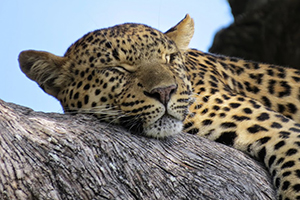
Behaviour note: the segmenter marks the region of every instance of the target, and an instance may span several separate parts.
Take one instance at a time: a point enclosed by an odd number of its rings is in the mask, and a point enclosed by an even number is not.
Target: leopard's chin
[[[173,117],[169,115],[164,115],[164,116],[152,124],[151,124],[143,129],[143,135],[150,137],[157,138],[163,138],[180,133],[182,131],[183,127],[183,122],[180,120]]]

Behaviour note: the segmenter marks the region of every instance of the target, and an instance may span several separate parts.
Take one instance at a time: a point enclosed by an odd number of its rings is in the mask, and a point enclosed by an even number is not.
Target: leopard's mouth
[[[182,121],[167,114],[165,114],[159,119],[153,123],[143,129],[143,135],[156,138],[162,138],[177,134],[181,132],[183,128],[183,123]]]
[[[163,138],[168,136],[177,134],[181,132],[183,128],[183,121],[173,117],[171,115],[165,114],[163,116],[154,122],[146,126],[145,125],[141,119],[136,119],[138,118],[130,116],[128,117],[123,117],[120,121],[122,126],[129,130],[131,133],[144,136],[158,138]]]

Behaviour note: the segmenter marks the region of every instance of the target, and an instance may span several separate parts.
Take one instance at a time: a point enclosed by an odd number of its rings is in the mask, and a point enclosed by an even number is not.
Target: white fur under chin
[[[179,120],[169,116],[164,116],[158,120],[154,123],[149,126],[144,128],[144,134],[147,136],[155,138],[163,138],[168,136],[177,134],[181,132],[183,128],[183,122]]]

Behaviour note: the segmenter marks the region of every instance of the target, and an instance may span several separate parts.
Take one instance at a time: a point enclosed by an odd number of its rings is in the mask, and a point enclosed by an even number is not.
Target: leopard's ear
[[[21,69],[23,73],[25,73],[27,77],[36,82],[37,82],[40,87],[47,93],[57,98],[58,93],[62,89],[71,81],[71,77],[66,69],[66,64],[68,59],[64,57],[60,57],[50,53],[42,51],[26,50],[28,51],[22,51],[19,55],[18,61]]]
[[[173,27],[166,32],[165,31],[165,35],[172,39],[176,44],[178,48],[182,51],[184,51],[188,49],[188,46],[193,36],[194,32],[194,22],[192,18],[191,18],[189,14],[187,14],[184,19],[180,21],[177,25]]]

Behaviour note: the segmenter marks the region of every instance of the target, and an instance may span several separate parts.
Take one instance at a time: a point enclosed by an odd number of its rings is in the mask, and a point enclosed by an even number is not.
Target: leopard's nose
[[[170,99],[173,93],[174,95],[175,91],[176,93],[177,85],[173,84],[175,85],[172,85],[164,87],[159,87],[155,88],[150,91],[149,96],[158,100],[164,105],[166,106]]]

